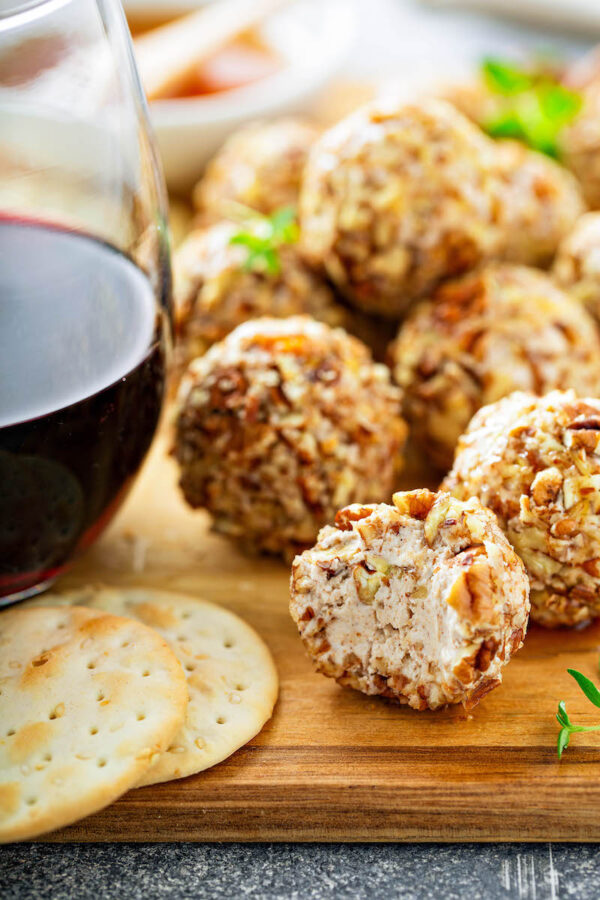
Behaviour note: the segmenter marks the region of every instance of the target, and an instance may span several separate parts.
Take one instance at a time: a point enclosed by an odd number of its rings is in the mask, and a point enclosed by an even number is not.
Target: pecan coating
[[[600,209],[600,55],[596,49],[567,68],[564,78],[565,85],[578,91],[582,98],[582,107],[574,122],[564,130],[560,138],[561,157],[565,165],[570,169],[580,182],[586,201],[590,209]]]
[[[600,213],[588,213],[579,219],[573,230],[560,245],[554,262],[553,275],[558,284],[579,302],[585,306],[596,321],[600,323]]]
[[[496,142],[496,155],[498,171],[502,181],[498,223],[502,234],[501,245],[498,256],[504,260],[534,266],[546,267],[550,265],[561,242],[569,233],[586,208],[578,182],[570,172],[553,160],[539,153],[530,150],[519,142],[503,140]]]

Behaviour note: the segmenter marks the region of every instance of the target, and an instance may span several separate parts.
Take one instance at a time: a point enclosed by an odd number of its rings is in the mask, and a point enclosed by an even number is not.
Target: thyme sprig
[[[600,725],[584,726],[572,724],[567,712],[565,703],[562,699],[558,705],[558,709],[556,717],[560,727],[557,742],[557,750],[558,758],[561,759],[563,753],[569,745],[571,735],[575,733],[585,732],[600,731]],[[575,680],[587,698],[595,706],[600,708],[600,691],[593,682],[579,671],[572,669],[566,670]]]

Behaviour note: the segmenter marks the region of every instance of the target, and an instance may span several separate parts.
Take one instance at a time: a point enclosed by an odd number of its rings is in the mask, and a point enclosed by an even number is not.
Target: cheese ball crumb
[[[538,270],[506,264],[491,264],[477,271],[440,286],[429,301],[417,305],[401,327],[397,338],[390,348],[390,359],[395,379],[405,392],[404,411],[413,436],[437,467],[446,470],[451,466],[457,441],[478,409],[517,390],[542,394],[557,388],[573,388],[583,396],[600,394],[600,341],[592,320],[581,305],[557,287],[549,276]]]
[[[226,217],[231,202],[240,203],[266,215],[273,213],[279,208],[297,205],[301,177],[309,149],[318,136],[318,129],[306,120],[284,118],[275,121],[253,123],[233,133],[208,165],[205,173],[194,189],[193,201],[203,223],[207,224]]]
[[[472,268],[496,249],[498,234],[496,215],[499,180],[495,170],[494,143],[452,106],[436,99],[412,105],[378,102],[367,105],[325,133],[312,148],[307,162],[300,198],[301,239],[309,260],[323,267],[338,287],[360,308],[392,318],[400,316],[415,298],[421,296],[440,280]]]
[[[313,542],[320,527],[333,519],[338,508],[348,503],[383,499],[391,493],[407,428],[401,417],[401,391],[391,383],[388,368],[374,363],[366,347],[341,329],[332,329],[305,316],[279,320],[264,318],[245,323],[191,364],[180,389],[180,406],[176,426],[175,454],[181,467],[181,488],[191,507],[204,507],[212,514],[215,529],[240,541],[246,548],[289,556]]]
[[[600,323],[600,213],[588,213],[580,218],[572,232],[560,246],[554,262],[553,275],[556,281],[572,296],[586,307],[596,321]]]
[[[267,315],[278,318],[299,314],[310,315],[332,326],[350,327],[352,313],[335,300],[332,291],[303,261],[295,245],[285,245],[278,248],[279,269],[274,272],[246,267],[247,247],[231,244],[231,240],[240,230],[240,226],[227,222],[220,222],[208,228],[193,231],[174,255],[174,298],[178,336],[186,362],[203,354],[211,345],[220,340],[245,321]]]
[[[527,579],[523,565],[496,524],[495,516],[473,499],[463,504],[448,494],[420,490],[394,494],[393,505],[353,505],[337,513],[334,526],[323,527],[316,545],[293,560],[290,610],[305,646],[320,672],[365,693],[385,696],[423,711],[461,702],[469,709],[501,682],[501,669],[522,644],[529,612]]]
[[[555,391],[541,398],[519,392],[480,410],[459,442],[453,468],[442,485],[460,499],[474,496],[496,513],[501,527],[525,564],[531,583],[531,617],[547,627],[583,624],[600,615],[600,400],[578,398],[573,391]]]

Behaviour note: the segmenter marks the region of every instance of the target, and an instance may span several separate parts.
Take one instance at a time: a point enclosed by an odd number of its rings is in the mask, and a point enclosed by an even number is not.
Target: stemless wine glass
[[[165,386],[166,356],[170,340],[170,276],[163,187],[125,20],[118,0],[0,0],[0,603],[21,599],[47,587],[101,532],[122,501],[148,449],[158,423]]]

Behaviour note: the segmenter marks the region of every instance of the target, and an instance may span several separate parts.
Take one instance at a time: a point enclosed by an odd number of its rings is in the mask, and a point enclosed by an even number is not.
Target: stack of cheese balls
[[[460,702],[470,707],[500,681],[502,668],[523,641],[532,597],[532,616],[546,626],[579,624],[600,615],[600,403],[600,378],[600,222],[586,211],[583,188],[567,168],[512,141],[495,141],[446,100],[424,99],[417,103],[373,102],[320,135],[312,125],[290,119],[253,127],[230,138],[194,191],[197,224],[175,256],[175,291],[180,354],[187,368],[180,385],[174,447],[186,501],[211,513],[214,527],[248,549],[293,558],[291,611],[308,650],[320,670],[345,684],[422,709]],[[286,204],[297,208],[298,240],[276,247],[277,265],[256,265],[228,210],[250,207],[267,217]],[[439,494],[422,489],[397,493],[407,431],[411,445],[444,480]]]

